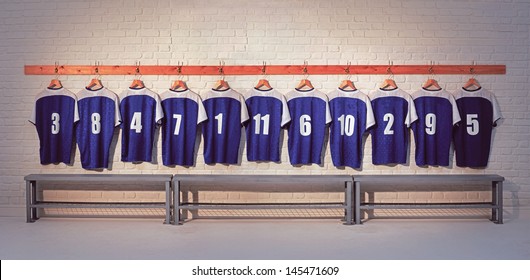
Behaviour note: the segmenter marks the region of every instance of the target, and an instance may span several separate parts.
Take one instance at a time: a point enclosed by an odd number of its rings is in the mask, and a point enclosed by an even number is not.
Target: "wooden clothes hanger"
[[[135,69],[136,75],[136,76],[129,88],[132,89],[140,89],[145,88],[145,85],[142,80],[140,80],[141,75],[140,70],[140,65],[139,61],[136,65],[136,71]]]
[[[387,74],[389,74],[389,77],[383,81],[384,82],[380,85],[380,89],[385,90],[393,90],[399,88],[393,79],[393,73],[391,69],[391,67],[393,64],[393,62],[389,62],[389,65],[387,69]]]
[[[310,90],[314,89],[314,88],[310,80],[306,79],[302,79],[298,85],[297,85],[296,89],[299,90],[307,89]]]
[[[357,90],[357,89],[351,80],[347,79],[348,80],[343,80],[339,86],[340,89],[343,90],[350,90],[354,91]]]
[[[61,82],[58,78],[55,78],[51,80],[50,83],[47,88],[50,89],[59,89],[63,88],[63,86]]]
[[[481,88],[481,86],[479,82],[473,77],[472,77],[464,84],[463,88],[466,90],[476,90],[480,88]]]
[[[50,89],[59,89],[63,88],[63,86],[60,80],[58,79],[59,75],[59,65],[56,61],[55,65],[55,69],[54,71],[56,76],[50,82],[47,88]]]
[[[98,90],[103,88],[104,87],[101,82],[98,78],[93,78],[90,82],[88,86],[86,86],[87,89],[92,90]]]
[[[255,87],[255,89],[269,90],[273,88],[272,87],[269,82],[268,80],[264,79],[260,79]]]
[[[170,90],[175,91],[183,91],[188,89],[188,88],[186,84],[183,80],[175,80],[172,84]]]
[[[443,89],[441,87],[435,79],[429,78],[422,86],[423,89],[428,90],[439,90]]]
[[[145,86],[142,80],[138,79],[134,79],[129,88],[134,89],[140,89],[145,88]]]
[[[380,89],[385,90],[390,90],[397,89],[398,87],[395,82],[394,80],[389,78],[390,79],[385,79],[381,85],[380,84]]]
[[[228,83],[223,79],[219,79],[214,85],[213,89],[219,91],[226,90],[230,89],[230,87]]]

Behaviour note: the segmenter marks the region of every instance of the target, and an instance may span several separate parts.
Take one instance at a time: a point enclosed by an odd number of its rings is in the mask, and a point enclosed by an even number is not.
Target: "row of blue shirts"
[[[488,162],[492,130],[501,114],[493,93],[481,88],[472,91],[461,89],[452,94],[444,90],[433,91],[422,89],[410,95],[400,89],[385,90],[379,89],[367,95],[357,90],[336,89],[327,95],[315,89],[291,91],[285,95],[273,89],[265,90],[251,89],[244,97],[233,89],[221,90],[210,90],[201,97],[189,90],[179,91],[169,90],[159,95],[146,88],[125,90],[119,97],[106,88],[96,90],[84,89],[76,95],[65,89],[44,89],[37,95],[31,120],[36,126],[40,142],[40,158],[42,164],[71,162],[74,135],[79,147],[82,167],[88,169],[107,168],[115,127],[122,126],[121,160],[125,162],[152,162],[153,146],[156,141],[156,127],[161,124],[163,164],[169,166],[178,165],[193,166],[199,128],[201,122],[204,145],[204,160],[206,164],[222,163],[237,164],[240,152],[241,128],[246,127],[247,161],[280,161],[281,129],[286,128],[288,132],[288,152],[291,165],[322,164],[325,141],[329,129],[331,158],[335,166],[360,167],[363,154],[363,138],[370,131],[372,138],[372,164],[406,164],[409,142],[409,129],[413,130],[416,145],[415,160],[417,165],[449,166],[450,146],[454,142],[457,166],[466,167],[485,167]]]

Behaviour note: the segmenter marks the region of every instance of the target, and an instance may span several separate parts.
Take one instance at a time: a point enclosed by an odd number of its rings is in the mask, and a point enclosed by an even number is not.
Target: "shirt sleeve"
[[[33,108],[30,118],[29,117],[28,121],[35,125],[36,123],[36,104],[38,103],[34,102],[33,107]]]
[[[331,123],[332,120],[329,106],[329,102],[327,96],[326,96],[325,100],[326,110],[325,108],[326,112],[326,120],[325,124],[327,124]]]
[[[285,125],[291,121],[291,118],[288,106],[287,107],[287,102],[284,96],[282,95],[281,94],[282,110],[282,114],[281,127],[285,126]]]
[[[74,94],[74,121],[73,119],[74,123],[75,123],[79,121],[79,116],[78,105],[78,101],[76,96]]]
[[[115,127],[119,126],[121,123],[122,122],[121,117],[119,102],[119,99],[116,95],[114,99],[115,103]]]
[[[240,114],[241,124],[243,124],[245,122],[249,119],[248,111],[247,109],[245,100],[243,96],[241,94],[239,100],[240,98],[241,110],[241,116]]]
[[[500,112],[500,107],[496,98],[492,93],[491,96],[491,100],[493,108],[493,117],[492,122],[493,126],[496,126],[498,120],[502,118],[503,117],[501,111]]]
[[[156,117],[155,121],[157,124],[161,124],[161,121],[164,116],[163,109],[162,109],[160,97],[159,98],[158,94],[155,94],[156,106],[156,114],[155,112]]]
[[[365,128],[366,130],[375,125],[375,119],[372,108],[370,99],[367,96],[364,100],[364,101],[366,105],[366,126]]]
[[[412,97],[409,94],[406,99],[408,103],[408,110],[407,115],[405,121],[406,126],[409,127],[410,127],[412,123],[416,121],[418,118],[414,104]]]
[[[460,122],[461,120],[460,114],[458,108],[458,107],[454,98],[450,93],[449,95],[449,100],[451,104],[452,108],[452,114],[453,122],[453,126]]]
[[[207,120],[208,119],[204,106],[200,97],[201,96],[197,96],[198,111],[197,122],[197,124],[201,123]]]

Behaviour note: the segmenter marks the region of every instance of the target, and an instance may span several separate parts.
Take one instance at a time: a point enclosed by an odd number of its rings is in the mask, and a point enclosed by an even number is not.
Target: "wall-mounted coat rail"
[[[147,75],[260,75],[265,73],[268,75],[301,75],[305,73],[309,75],[333,75],[350,74],[354,75],[417,74],[454,74],[458,75],[481,74],[506,74],[506,65],[386,65],[245,65],[207,66],[189,65],[179,66],[141,65],[142,66],[132,65],[76,65],[26,65],[24,69],[26,75],[91,75],[95,74],[104,75],[134,75],[136,74]]]

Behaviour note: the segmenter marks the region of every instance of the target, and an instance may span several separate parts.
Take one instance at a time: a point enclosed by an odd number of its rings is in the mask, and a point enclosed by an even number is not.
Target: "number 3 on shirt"
[[[52,113],[51,118],[52,122],[51,129],[51,133],[55,135],[59,133],[60,129],[60,117],[59,113]]]

